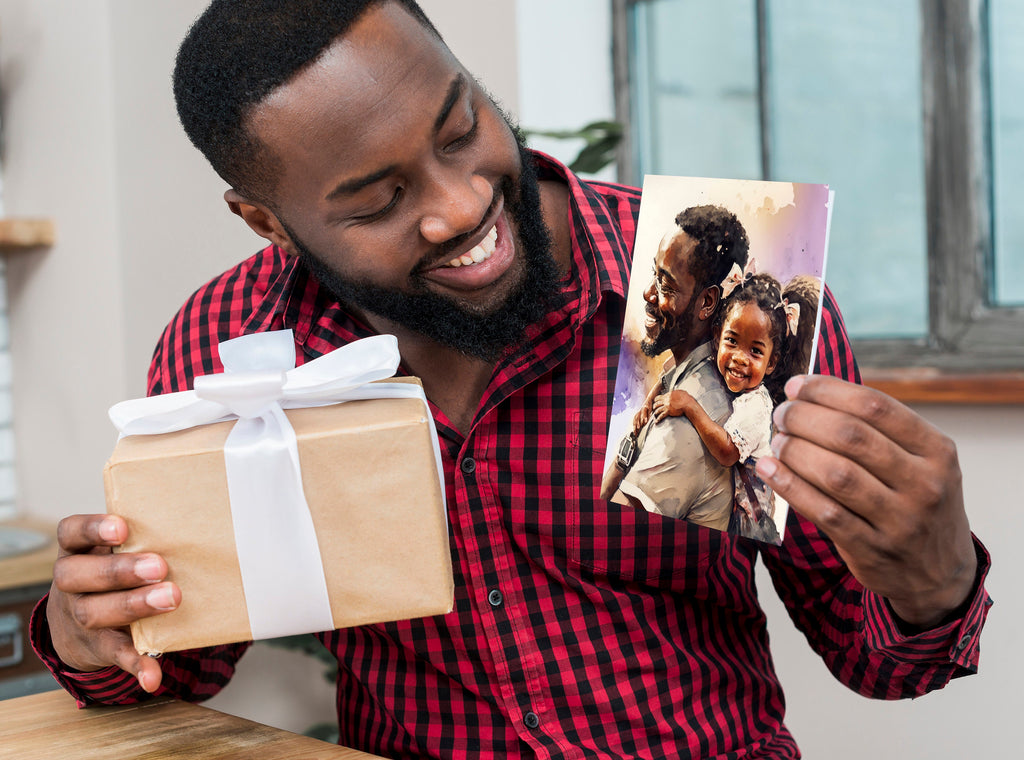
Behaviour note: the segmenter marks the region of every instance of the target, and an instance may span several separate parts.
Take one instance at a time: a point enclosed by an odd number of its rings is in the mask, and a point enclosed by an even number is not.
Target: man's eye
[[[368,214],[364,214],[351,217],[353,221],[364,222],[375,221],[387,215],[397,204],[402,195],[402,187],[396,187],[391,200],[382,208]]]
[[[463,134],[450,142],[444,146],[444,152],[448,153],[455,152],[470,145],[477,135],[479,123],[475,109],[472,113],[472,123],[469,129]]]

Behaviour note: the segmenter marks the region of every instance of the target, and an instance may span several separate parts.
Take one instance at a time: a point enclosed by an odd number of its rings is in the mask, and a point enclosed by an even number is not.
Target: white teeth
[[[465,253],[449,261],[446,266],[454,268],[462,266],[469,266],[476,263],[481,263],[490,257],[495,252],[497,235],[496,227],[492,227],[481,242]]]

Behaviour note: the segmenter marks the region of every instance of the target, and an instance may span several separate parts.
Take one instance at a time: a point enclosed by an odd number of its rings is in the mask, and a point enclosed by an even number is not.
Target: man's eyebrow
[[[392,165],[363,176],[344,181],[340,183],[328,193],[325,200],[332,201],[342,196],[355,194],[364,188],[387,177],[397,169]],[[433,125],[433,130],[436,135],[442,128],[465,89],[466,81],[465,76],[459,72],[450,84],[444,100]]]
[[[459,72],[453,80],[450,85],[445,99],[439,111],[434,123],[433,129],[435,134],[439,132],[448,118],[452,110],[464,91],[466,84],[466,80],[464,75]]]

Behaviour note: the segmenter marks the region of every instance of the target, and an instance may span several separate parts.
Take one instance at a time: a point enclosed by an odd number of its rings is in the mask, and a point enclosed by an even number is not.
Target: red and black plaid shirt
[[[794,621],[839,680],[867,696],[890,698],[919,695],[977,668],[977,637],[989,603],[981,583],[962,618],[925,634],[903,636],[886,603],[852,579],[833,547],[813,526],[792,512],[781,549],[603,501],[598,497],[624,311],[627,277],[640,199],[639,190],[598,183],[584,184],[544,157],[538,157],[541,176],[569,182],[573,269],[566,306],[549,316],[529,344],[498,364],[470,430],[463,436],[435,409],[445,467],[456,589],[454,613],[443,616],[317,634],[339,661],[337,693],[342,743],[386,756],[699,757],[754,755],[797,757],[799,751],[783,723],[784,701],[769,652],[765,620],[754,589],[754,561],[760,553]],[[189,388],[194,376],[219,371],[216,344],[245,332],[292,328],[300,363],[368,334],[294,260],[270,246],[196,292],[166,330],[153,359],[149,390],[155,394]],[[214,694],[229,678],[245,644],[164,656],[162,692],[193,700]],[[82,701],[125,702],[144,697],[131,677],[113,668],[85,675],[62,670],[49,645],[41,614],[36,614],[35,639],[62,684]],[[835,303],[826,294],[817,370],[855,381],[858,374]]]

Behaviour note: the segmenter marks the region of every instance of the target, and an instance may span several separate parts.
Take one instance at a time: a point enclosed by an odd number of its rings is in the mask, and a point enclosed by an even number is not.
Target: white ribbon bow
[[[237,418],[227,439],[224,452],[233,525],[252,637],[256,639],[334,629],[321,557],[312,520],[303,490],[295,433],[283,409],[320,406],[356,399],[415,397],[427,402],[420,385],[371,382],[393,376],[400,360],[395,336],[383,335],[356,341],[296,368],[292,330],[245,335],[219,344],[219,350],[225,373],[196,377],[193,390],[125,401],[110,408],[110,419],[123,435],[159,434]],[[440,480],[443,488],[439,450],[433,433]],[[434,433],[432,415],[426,416]]]

